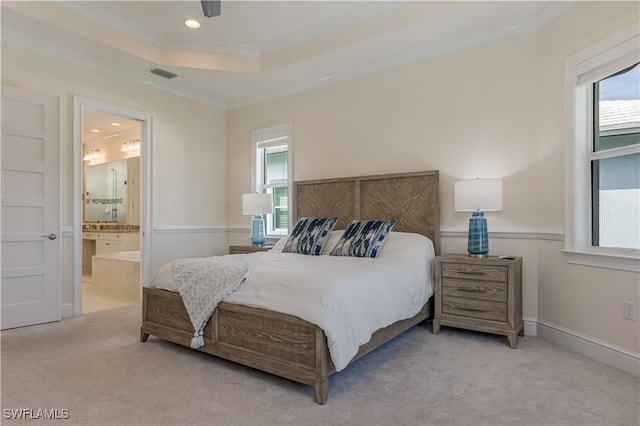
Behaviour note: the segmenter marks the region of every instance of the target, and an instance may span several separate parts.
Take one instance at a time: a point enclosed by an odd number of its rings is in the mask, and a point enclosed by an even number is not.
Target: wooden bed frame
[[[324,332],[317,326],[299,318],[281,313],[223,302],[218,306],[204,330],[205,346],[197,350],[314,387],[316,403],[323,404],[327,401],[330,375],[336,371],[330,357]],[[439,254],[439,188],[438,171],[421,172],[295,182],[294,188],[294,217],[319,217],[338,216],[339,220],[335,229],[344,229],[351,219],[397,219],[393,231],[420,233],[432,239],[437,254]],[[193,327],[178,292],[143,287],[141,341],[145,342],[150,335],[189,347],[193,336]],[[431,316],[430,302],[416,316],[395,323],[374,333],[370,341],[360,347],[352,362]]]

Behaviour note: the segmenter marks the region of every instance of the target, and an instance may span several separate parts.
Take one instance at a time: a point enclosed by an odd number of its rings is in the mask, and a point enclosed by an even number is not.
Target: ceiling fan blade
[[[213,17],[221,15],[221,0],[201,0],[202,7],[205,17]]]

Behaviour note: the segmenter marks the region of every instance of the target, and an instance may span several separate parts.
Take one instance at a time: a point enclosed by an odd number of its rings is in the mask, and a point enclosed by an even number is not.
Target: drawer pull
[[[487,275],[488,273],[503,272],[499,269],[485,269],[481,270],[468,268],[456,268],[454,269],[449,269],[450,272],[469,275]]]
[[[484,270],[464,269],[450,269],[451,272],[470,275],[486,275],[488,271]]]
[[[475,312],[487,312],[487,310],[481,308],[463,307],[454,307],[460,310]]]
[[[457,291],[473,293],[486,293],[486,291],[487,291],[485,287],[477,287],[473,286],[475,287],[457,287],[456,289]]]

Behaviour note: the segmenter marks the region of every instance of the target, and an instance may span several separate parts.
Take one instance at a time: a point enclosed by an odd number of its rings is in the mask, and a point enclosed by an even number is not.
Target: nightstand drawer
[[[506,303],[495,302],[455,297],[448,297],[444,296],[442,300],[442,313],[446,314],[491,320],[500,321],[507,321]]]
[[[443,263],[441,272],[443,277],[457,278],[478,280],[487,281],[494,281],[507,282],[508,272],[507,267],[497,266],[478,265],[453,263]]]
[[[444,297],[450,296],[467,298],[500,302],[507,303],[507,284],[503,282],[480,282],[476,281],[451,278],[442,278],[442,292]]]

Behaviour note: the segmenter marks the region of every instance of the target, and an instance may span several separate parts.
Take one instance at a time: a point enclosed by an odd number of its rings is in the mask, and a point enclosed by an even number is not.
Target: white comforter
[[[431,269],[435,253],[432,242],[425,237],[415,234],[391,232],[378,258],[339,257],[326,255],[312,256],[281,252],[280,244],[270,251],[237,256],[245,256],[250,266],[250,275],[244,286],[227,297],[225,302],[260,308],[296,316],[319,326],[327,336],[329,351],[337,371],[343,370],[357,352],[360,345],[368,342],[375,331],[397,321],[415,316],[433,293],[433,283]],[[159,271],[150,286],[172,291],[178,291],[171,277],[170,263]],[[339,238],[341,231],[334,231],[326,245],[327,254]]]

